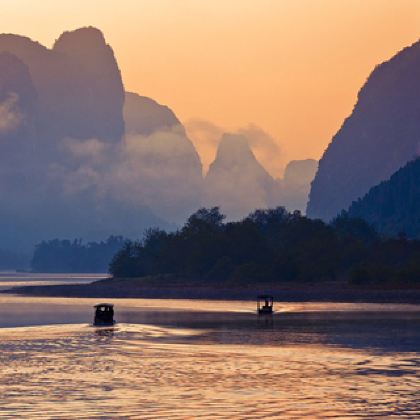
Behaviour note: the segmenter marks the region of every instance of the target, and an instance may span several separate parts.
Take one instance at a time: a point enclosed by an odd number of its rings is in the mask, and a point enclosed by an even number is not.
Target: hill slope
[[[379,231],[388,235],[397,235],[402,232],[410,238],[420,238],[420,157],[415,160],[410,162],[404,167],[397,171],[389,180],[385,181],[374,187],[362,198],[352,204],[349,210],[350,216],[363,218],[370,223]]]
[[[376,67],[359,93],[357,103],[350,117],[346,119],[325,152],[319,164],[319,168],[312,185],[307,211],[308,216],[330,220],[343,209],[347,209],[353,201],[367,193],[370,188],[389,178],[397,170],[415,157],[419,149],[420,127],[420,41],[401,51],[388,61]]]

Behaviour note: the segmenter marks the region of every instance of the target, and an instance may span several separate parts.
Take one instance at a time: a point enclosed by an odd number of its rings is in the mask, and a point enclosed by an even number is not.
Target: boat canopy
[[[107,308],[113,308],[114,305],[109,303],[101,303],[96,305],[95,304],[94,308],[102,308],[100,307]]]
[[[273,296],[269,295],[258,295],[257,298],[259,300],[273,300]]]

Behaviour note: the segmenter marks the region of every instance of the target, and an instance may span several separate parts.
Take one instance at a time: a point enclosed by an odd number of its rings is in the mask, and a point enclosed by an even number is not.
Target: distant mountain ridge
[[[222,134],[217,155],[204,180],[200,158],[183,125],[171,109],[148,97],[125,91],[119,67],[111,47],[100,30],[91,26],[62,33],[50,49],[26,37],[10,34],[0,34],[0,194],[5,198],[0,205],[0,248],[29,252],[38,241],[56,238],[80,237],[87,241],[99,241],[116,234],[131,238],[140,238],[146,228],[156,226],[171,230],[199,207],[219,205],[231,220],[241,218],[258,208],[283,205],[290,210],[303,209],[315,160],[291,162],[282,180],[274,180],[254,154],[254,150],[265,156],[266,162],[275,161],[278,148],[274,139],[262,130],[252,126],[235,134]]]
[[[277,205],[279,204],[283,206],[289,211],[298,210],[305,214],[311,183],[314,178],[319,163],[314,159],[304,159],[302,160],[293,160],[288,163],[285,169],[284,175],[282,179],[276,179],[276,192],[272,204]]]
[[[312,159],[290,161],[282,179],[274,179],[258,160],[251,149],[246,136],[240,134],[224,133],[218,147],[215,159],[210,165],[209,170],[204,180],[203,205],[208,206],[220,206],[221,210],[231,219],[236,220],[246,216],[257,208],[266,208],[274,206],[282,206],[291,211],[297,210],[304,212],[306,206],[310,183],[316,171],[317,161]]]
[[[0,34],[0,52],[5,51],[14,55],[27,65],[38,96],[38,108],[37,112],[38,134],[44,139],[54,143],[56,139],[66,136],[74,138],[99,138],[112,142],[118,142],[124,132],[122,109],[124,101],[124,90],[120,71],[111,48],[106,42],[101,31],[91,26],[64,33],[58,38],[53,47],[49,49],[26,37],[9,34]]]
[[[245,135],[225,133],[219,144],[215,160],[211,163],[204,181],[204,204],[210,206],[219,206],[232,220],[244,217],[255,208],[264,208],[268,206],[271,200],[275,185],[273,179],[257,160],[252,152]]]
[[[415,238],[420,239],[420,158],[417,158],[406,165],[391,176],[389,180],[384,181],[374,187],[362,198],[354,202],[349,208],[348,213],[351,217],[362,218],[371,224],[380,232],[386,235],[395,236],[403,234],[410,238]]]
[[[349,207],[351,203],[366,194],[370,188],[387,179],[397,170],[411,160],[419,153],[420,140],[420,42],[416,42],[398,53],[389,60],[376,67],[358,94],[358,99],[352,113],[345,121],[331,142],[320,161],[318,171],[312,184],[307,211],[309,217],[329,220],[336,216],[340,211]]]
[[[26,37],[10,34],[0,34],[0,192],[5,198],[0,206],[0,245],[7,249],[29,250],[37,241],[59,237],[81,237],[87,240],[101,240],[114,233],[132,237],[141,237],[144,230],[151,226],[169,227],[201,204],[197,188],[201,189],[202,177],[200,160],[182,125],[170,109],[148,98],[125,92],[119,68],[112,49],[107,43],[101,31],[91,26],[62,33],[50,49]]]

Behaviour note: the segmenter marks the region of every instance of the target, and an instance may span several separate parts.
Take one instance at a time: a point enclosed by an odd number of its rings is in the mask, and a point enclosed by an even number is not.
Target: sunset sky
[[[296,158],[319,157],[355,103],[357,92],[375,65],[389,58],[400,49],[416,41],[420,35],[420,0],[309,0],[303,1],[289,0],[101,0],[95,1],[67,0],[1,0],[1,32],[23,34],[50,47],[62,31],[90,25],[100,28],[113,48],[120,65],[126,89],[151,97],[171,107],[185,124],[194,119],[201,119],[231,130],[255,124],[276,139],[282,150],[281,161]]]

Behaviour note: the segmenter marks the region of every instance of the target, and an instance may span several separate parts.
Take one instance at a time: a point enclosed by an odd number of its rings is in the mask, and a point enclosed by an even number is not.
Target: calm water
[[[79,283],[89,283],[96,280],[106,278],[108,274],[50,274],[52,273],[44,274],[23,273],[9,272],[0,272],[0,290],[10,289],[12,287],[40,285],[51,285]]]
[[[409,305],[347,304],[278,304],[272,321],[259,320],[255,314],[253,302],[243,302],[121,299],[115,300],[117,324],[114,328],[95,328],[89,325],[92,317],[92,305],[99,300],[83,299],[31,298],[0,295],[0,359],[0,418],[141,418],[164,419],[219,418],[223,419],[296,418],[390,418],[394,417],[420,418],[420,404],[418,392],[420,387],[420,306]]]

